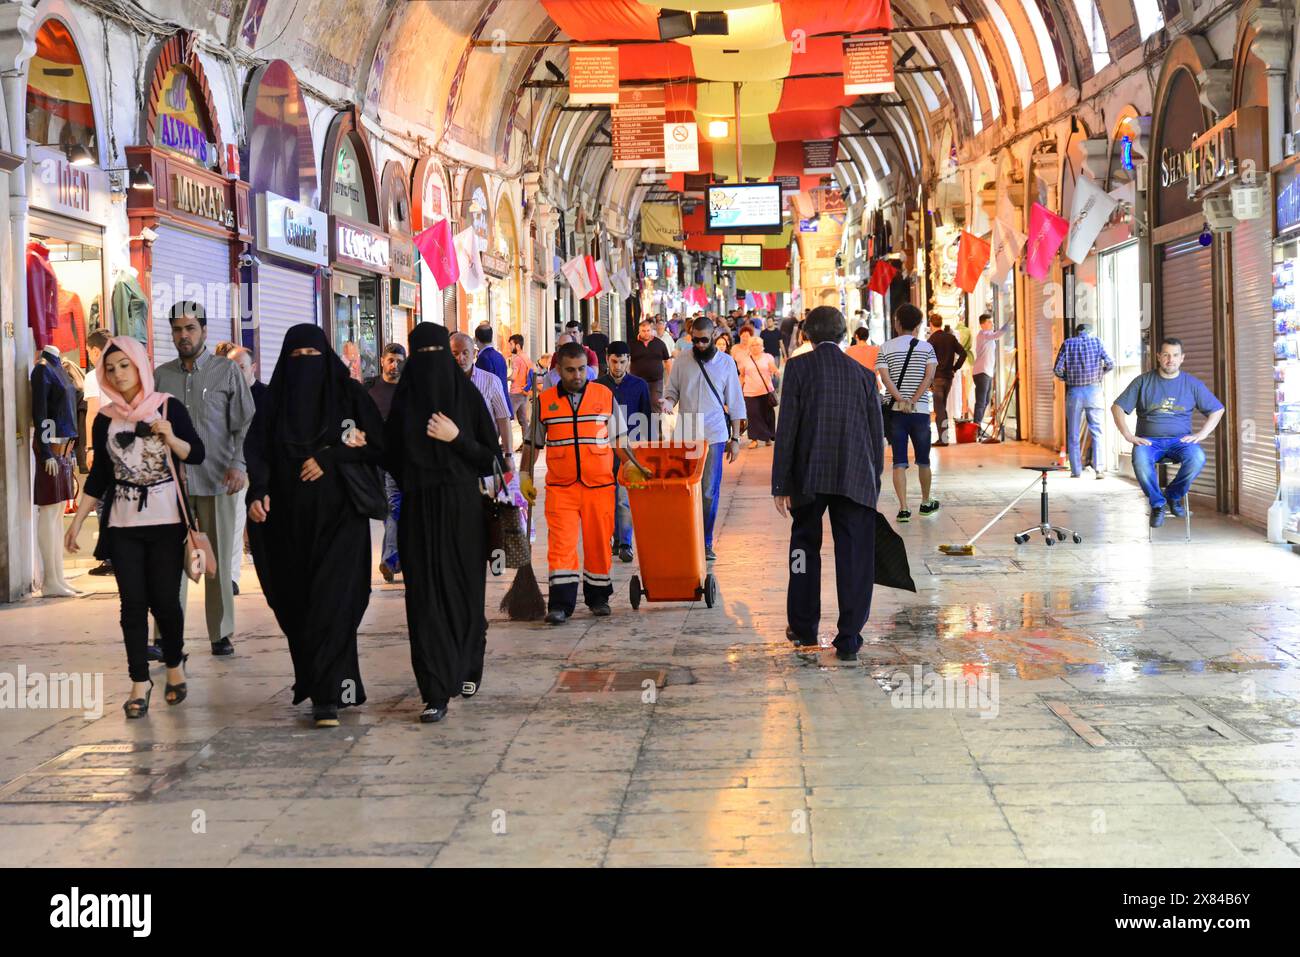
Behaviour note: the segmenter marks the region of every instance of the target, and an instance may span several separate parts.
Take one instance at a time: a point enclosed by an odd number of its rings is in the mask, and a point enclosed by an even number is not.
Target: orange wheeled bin
[[[653,602],[694,601],[702,597],[708,607],[713,607],[717,593],[716,579],[706,569],[703,523],[701,482],[708,448],[705,442],[676,443],[648,442],[631,444],[636,458],[653,471],[653,477],[637,485],[626,480],[626,467],[619,479],[627,486],[640,572],[631,576],[629,600],[633,609],[638,609],[642,599]]]

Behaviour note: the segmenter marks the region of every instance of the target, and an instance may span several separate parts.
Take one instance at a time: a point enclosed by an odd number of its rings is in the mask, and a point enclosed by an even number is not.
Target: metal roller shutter
[[[541,355],[544,350],[543,329],[543,318],[545,314],[545,286],[533,283],[530,289],[529,300],[530,305],[528,350],[531,355],[536,356]]]
[[[1185,357],[1182,370],[1200,379],[1213,390],[1215,385],[1214,300],[1212,258],[1212,247],[1202,247],[1195,236],[1164,245],[1161,251],[1161,335],[1182,339]],[[1212,439],[1200,444],[1207,457],[1205,468],[1191,486],[1191,493],[1217,499],[1217,445]],[[1195,413],[1192,426],[1199,427],[1204,418]]]
[[[1266,527],[1268,510],[1277,495],[1278,479],[1273,368],[1272,259],[1271,231],[1268,217],[1237,223],[1232,236],[1233,319],[1236,383],[1237,428],[1240,436],[1239,513],[1247,522],[1262,529]]]
[[[1027,314],[1031,340],[1029,367],[1032,379],[1030,399],[1031,403],[1031,441],[1054,448],[1057,442],[1056,411],[1056,380],[1053,374],[1055,354],[1053,331],[1056,320],[1049,313],[1046,290],[1043,283],[1027,277]]]
[[[157,237],[152,246],[151,301],[155,367],[177,357],[172,340],[169,319],[172,305],[179,299],[201,301],[209,321],[208,335],[213,344],[230,337],[232,310],[238,308],[239,297],[232,291],[230,245],[224,241],[164,224],[156,226]]]
[[[261,380],[268,383],[280,356],[284,336],[291,326],[302,323],[319,324],[313,275],[267,263],[258,267],[257,300],[258,333],[257,360]]]
[[[453,283],[442,290],[442,323],[450,330],[455,331],[459,329],[457,309],[457,285]]]

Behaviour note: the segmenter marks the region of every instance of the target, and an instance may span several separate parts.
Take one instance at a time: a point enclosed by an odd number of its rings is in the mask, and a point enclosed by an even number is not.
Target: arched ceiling
[[[858,194],[874,183],[900,185],[934,175],[935,131],[944,120],[953,122],[959,145],[985,136],[993,149],[1023,114],[1061,86],[1078,88],[1108,63],[1136,49],[1163,27],[1162,0],[893,0],[668,0],[673,9],[728,11],[730,35],[659,42],[656,21],[661,4],[650,0],[465,0],[409,3],[396,0],[296,0],[295,4],[236,0],[225,40],[259,59],[284,58],[313,86],[326,94],[361,101],[370,114],[467,162],[518,175],[530,162],[559,174],[572,196],[632,207],[646,188],[641,170],[611,170],[607,111],[567,110],[564,86],[540,86],[568,73],[567,48],[554,41],[641,41],[621,47],[622,80],[668,80],[668,106],[702,122],[732,113],[732,81],[742,82],[740,134],[747,170],[768,171],[791,158],[793,146],[809,138],[842,135],[837,179]],[[841,68],[839,35],[879,25],[892,17],[898,92],[882,97],[845,97],[837,74]],[[162,0],[144,5],[183,20],[212,19],[197,0]],[[734,175],[734,129],[709,152],[713,173]],[[970,29],[932,29],[969,23]]]

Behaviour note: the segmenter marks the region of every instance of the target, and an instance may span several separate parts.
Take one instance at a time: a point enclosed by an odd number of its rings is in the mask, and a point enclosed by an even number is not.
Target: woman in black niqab
[[[500,442],[483,396],[455,363],[449,348],[449,332],[439,324],[419,323],[410,334],[410,351],[387,418],[384,465],[402,490],[402,509],[398,521],[398,547],[402,560],[412,664],[424,705],[421,721],[441,721],[451,697],[477,693],[488,626],[484,610],[487,548],[483,501],[478,480],[493,473],[493,461],[500,462]]]
[[[321,328],[302,323],[289,329],[263,403],[256,413],[244,444],[249,476],[249,531],[255,566],[267,600],[287,638],[294,667],[293,703],[311,699],[317,727],[337,726],[337,708],[363,704],[366,698],[359,671],[357,631],[370,600],[370,531],[368,518],[353,505],[341,469],[349,464],[378,464],[383,454],[383,423],[371,399],[331,348]]]

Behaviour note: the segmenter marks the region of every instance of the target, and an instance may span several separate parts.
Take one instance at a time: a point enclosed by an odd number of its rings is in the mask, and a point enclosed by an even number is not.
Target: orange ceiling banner
[[[735,16],[734,31],[742,31],[746,24],[764,17],[768,8],[776,8],[784,38],[795,41],[798,30],[805,36],[828,32],[865,32],[893,29],[890,0],[773,0],[767,4],[754,3],[729,12]],[[658,8],[635,0],[543,0],[543,6],[557,26],[575,40],[658,39]],[[671,6],[670,0],[665,0],[665,6]]]

